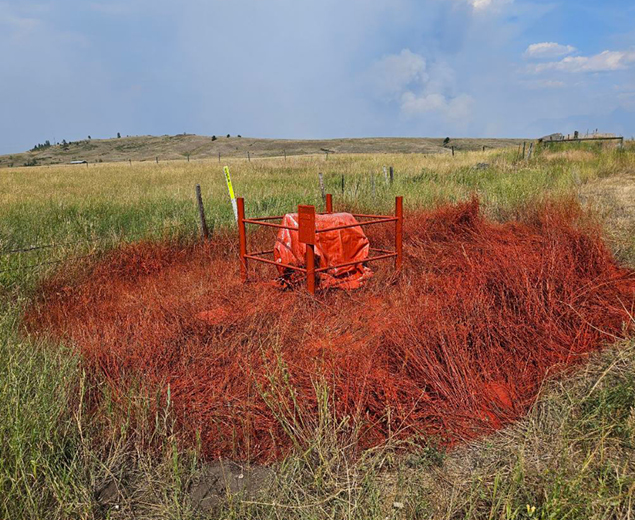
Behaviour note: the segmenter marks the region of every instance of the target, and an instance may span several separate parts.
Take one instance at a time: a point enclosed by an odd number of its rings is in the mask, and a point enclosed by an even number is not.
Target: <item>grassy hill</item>
[[[241,137],[212,137],[189,134],[182,134],[173,136],[139,136],[100,140],[96,139],[72,142],[64,146],[59,144],[33,151],[0,156],[0,167],[62,164],[84,159],[89,162],[146,161],[163,160],[204,159],[216,158],[220,152],[222,157],[247,157],[248,152],[252,158],[291,155],[301,155],[327,153],[422,153],[426,154],[441,153],[450,153],[452,145],[458,151],[473,151],[519,145],[523,139],[479,139],[461,138],[453,139],[444,147],[444,138],[369,138],[313,140],[264,139]]]

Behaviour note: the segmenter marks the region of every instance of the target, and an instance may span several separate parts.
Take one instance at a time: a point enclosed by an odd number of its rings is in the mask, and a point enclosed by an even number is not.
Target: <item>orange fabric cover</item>
[[[336,265],[358,260],[362,261],[369,257],[370,244],[361,227],[357,226],[323,233],[316,233],[315,256],[316,268]],[[320,287],[338,287],[346,289],[354,289],[363,284],[365,280],[372,276],[372,270],[360,264],[331,269],[315,275]],[[299,242],[298,232],[280,228],[274,248],[274,261],[300,267],[305,267],[305,259],[306,245]],[[316,230],[343,225],[354,224],[358,221],[349,213],[335,213],[329,214],[316,215]],[[283,216],[282,225],[293,227],[298,227],[298,213],[290,213]],[[279,266],[278,269],[281,275],[291,279],[294,273],[289,269]]]

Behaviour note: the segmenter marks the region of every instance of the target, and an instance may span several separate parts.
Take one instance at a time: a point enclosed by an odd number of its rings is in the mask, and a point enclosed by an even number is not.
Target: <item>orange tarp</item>
[[[369,257],[370,243],[360,226],[321,233],[317,233],[315,246],[316,268],[333,266],[358,260],[362,262]],[[337,267],[318,274],[316,278],[321,287],[338,287],[346,289],[354,289],[363,284],[372,274],[371,270],[360,263],[351,266]],[[276,262],[301,267],[305,266],[306,245],[299,241],[298,231],[284,229],[280,229],[274,248],[274,258]],[[343,225],[356,224],[357,220],[349,213],[334,213],[315,215],[316,230],[324,229]],[[292,227],[298,227],[298,213],[285,214],[281,225]],[[279,271],[282,276],[288,279],[292,279],[293,274],[292,270],[279,266]]]

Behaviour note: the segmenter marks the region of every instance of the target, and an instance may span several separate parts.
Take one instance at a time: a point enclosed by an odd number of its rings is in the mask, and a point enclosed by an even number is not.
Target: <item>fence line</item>
[[[21,266],[15,266],[11,268],[7,269],[0,270],[0,274],[9,273],[13,273],[21,271],[27,269],[33,269],[44,266],[59,264],[59,263],[75,261],[84,259],[95,256],[97,253],[95,252],[84,255],[80,255],[73,257],[69,257],[61,259],[42,262],[36,264],[32,264]]]
[[[45,249],[66,247],[67,246],[71,246],[83,243],[86,244],[101,244],[108,241],[108,238],[99,238],[97,239],[81,239],[76,241],[47,244],[41,245],[41,244],[25,246],[18,248],[7,250],[0,250],[0,256],[9,256],[15,254],[21,254]],[[186,224],[180,223],[176,224],[163,224],[160,229],[165,229],[184,228]]]

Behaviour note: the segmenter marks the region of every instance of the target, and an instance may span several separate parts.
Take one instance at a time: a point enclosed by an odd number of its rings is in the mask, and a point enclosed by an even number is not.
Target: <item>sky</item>
[[[537,137],[548,133],[596,130],[635,136],[635,3],[631,0],[261,0],[41,0],[0,0],[0,153],[20,152],[42,142],[133,135],[190,133],[274,138],[399,137]]]

